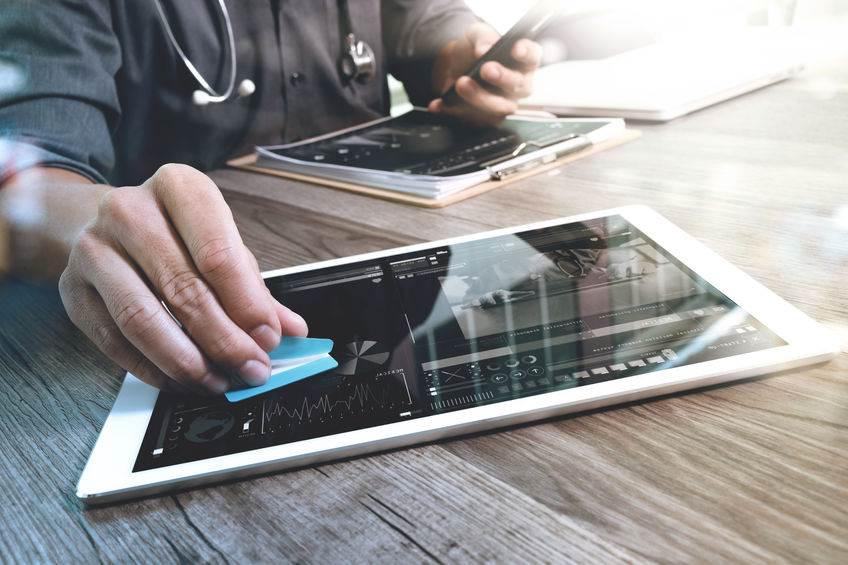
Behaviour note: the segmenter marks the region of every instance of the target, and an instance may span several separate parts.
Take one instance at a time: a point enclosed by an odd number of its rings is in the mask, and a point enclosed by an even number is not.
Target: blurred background
[[[727,52],[734,49],[740,56],[759,57],[762,68],[762,59],[781,58],[785,64],[790,54],[796,66],[809,66],[835,59],[848,53],[848,0],[559,0],[561,15],[549,24],[540,39],[545,51],[545,65],[566,61],[594,61],[598,64],[581,63],[581,77],[609,75],[610,58],[669,43],[685,41],[689,68],[708,67],[711,63],[710,53],[723,49],[725,57],[733,55]],[[468,5],[482,18],[502,33],[509,29],[536,0],[493,1],[489,0],[466,0]],[[409,107],[400,84],[392,80],[393,113],[405,112]],[[654,54],[655,64],[660,67],[669,63]],[[553,81],[542,73],[541,80]],[[761,36],[755,42],[749,40],[755,35]],[[587,92],[586,96],[596,96],[598,92]],[[642,56],[639,65],[647,64]],[[740,46],[744,34],[747,42]],[[668,85],[657,85],[658,90]]]
[[[566,61],[601,61],[666,42],[686,40],[686,61],[691,69],[711,65],[711,54],[720,49],[724,49],[724,58],[735,52],[742,55],[787,59],[790,53],[797,66],[813,66],[826,60],[835,60],[848,52],[848,0],[553,0],[559,7],[561,14],[548,25],[539,40],[545,50],[545,65]],[[466,0],[467,4],[482,18],[502,33],[509,29],[537,0]],[[574,94],[598,99],[598,92],[611,87],[631,88],[632,76],[621,76],[610,85],[597,79],[610,76],[608,64],[581,65],[579,77],[596,83],[596,89]],[[0,93],[14,91],[22,86],[22,72],[0,60]],[[410,108],[401,84],[390,78],[393,114],[402,113]],[[738,42],[740,31],[768,30],[770,37],[768,45],[761,40],[741,46],[727,38],[732,34]],[[542,75],[539,90],[544,91],[566,80],[574,80],[568,67],[556,79]],[[659,56],[652,55],[658,72],[669,64]],[[648,97],[668,88],[668,84],[656,84],[654,91],[642,94]],[[641,78],[645,76],[646,53],[639,61]],[[10,155],[7,151],[0,151],[0,157]],[[604,107],[614,106],[613,102],[607,101]]]

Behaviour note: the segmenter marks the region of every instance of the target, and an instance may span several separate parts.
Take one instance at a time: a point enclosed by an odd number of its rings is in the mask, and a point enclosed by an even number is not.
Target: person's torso
[[[349,0],[352,30],[375,50],[377,76],[364,84],[343,79],[339,67],[343,39],[337,0],[226,0],[232,24],[237,63],[236,86],[245,78],[254,81],[257,90],[249,97],[234,97],[222,103],[199,106],[192,102],[192,92],[200,88],[171,44],[156,11],[154,0],[116,0],[113,4],[112,22],[122,48],[122,66],[116,77],[122,115],[113,137],[117,157],[112,181],[118,184],[138,184],[164,162],[183,162],[205,170],[222,165],[227,158],[250,152],[255,144],[273,144],[309,137],[372,119],[388,112],[388,105],[379,0]],[[203,77],[219,92],[225,91],[230,75],[227,33],[218,0],[160,0],[177,42]]]

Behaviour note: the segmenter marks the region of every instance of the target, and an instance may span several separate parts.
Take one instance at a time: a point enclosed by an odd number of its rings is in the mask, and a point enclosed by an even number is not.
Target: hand
[[[469,27],[464,37],[447,44],[439,54],[434,65],[434,85],[437,92],[444,93],[455,83],[456,92],[463,103],[446,105],[441,97],[434,100],[428,105],[428,110],[457,116],[479,125],[496,124],[518,109],[517,101],[531,95],[533,76],[541,61],[542,50],[540,45],[528,39],[520,39],[513,46],[511,53],[516,68],[512,69],[493,61],[486,62],[481,69],[481,77],[488,83],[498,89],[502,94],[494,93],[464,74],[499,38],[498,32],[484,23],[476,23]]]
[[[462,309],[479,308],[484,309],[524,299],[535,295],[536,291],[519,291],[513,290],[499,289],[484,294],[476,298],[470,302],[462,305]]]
[[[608,254],[608,265],[606,269],[608,280],[615,281],[630,279],[636,277],[642,277],[657,272],[657,264],[647,260],[633,249],[620,249],[618,250],[610,250]]]
[[[62,300],[72,321],[111,359],[145,382],[161,388],[220,394],[230,388],[230,375],[237,375],[249,385],[262,385],[270,375],[270,360],[266,352],[277,346],[282,335],[306,335],[305,321],[272,298],[260,275],[257,262],[241,240],[230,211],[217,187],[207,176],[188,166],[165,165],[141,186],[110,189],[102,197],[96,219],[84,229],[71,250],[70,258],[59,285]]]

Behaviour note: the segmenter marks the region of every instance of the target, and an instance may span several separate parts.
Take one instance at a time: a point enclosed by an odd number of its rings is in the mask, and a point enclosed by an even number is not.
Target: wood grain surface
[[[67,320],[55,289],[5,280],[0,291],[0,561],[19,562],[471,562],[848,562],[848,352],[825,366],[548,421],[533,425],[86,511],[74,496],[74,486],[117,392],[122,372],[99,355]],[[425,210],[270,177],[229,170],[215,173],[247,242],[268,269],[634,203],[650,205],[805,312],[848,338],[848,63],[845,59],[792,80],[663,125],[638,124],[642,139],[442,210]]]

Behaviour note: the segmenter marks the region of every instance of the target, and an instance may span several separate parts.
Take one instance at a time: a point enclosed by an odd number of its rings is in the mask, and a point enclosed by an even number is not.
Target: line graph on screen
[[[341,381],[335,390],[319,394],[306,394],[296,399],[279,398],[266,400],[263,404],[263,423],[268,424],[282,423],[295,424],[309,421],[316,417],[322,419],[333,419],[356,415],[387,411],[393,412],[395,408],[406,407],[413,404],[405,374],[401,373],[384,377],[376,377],[364,382],[352,383]]]

